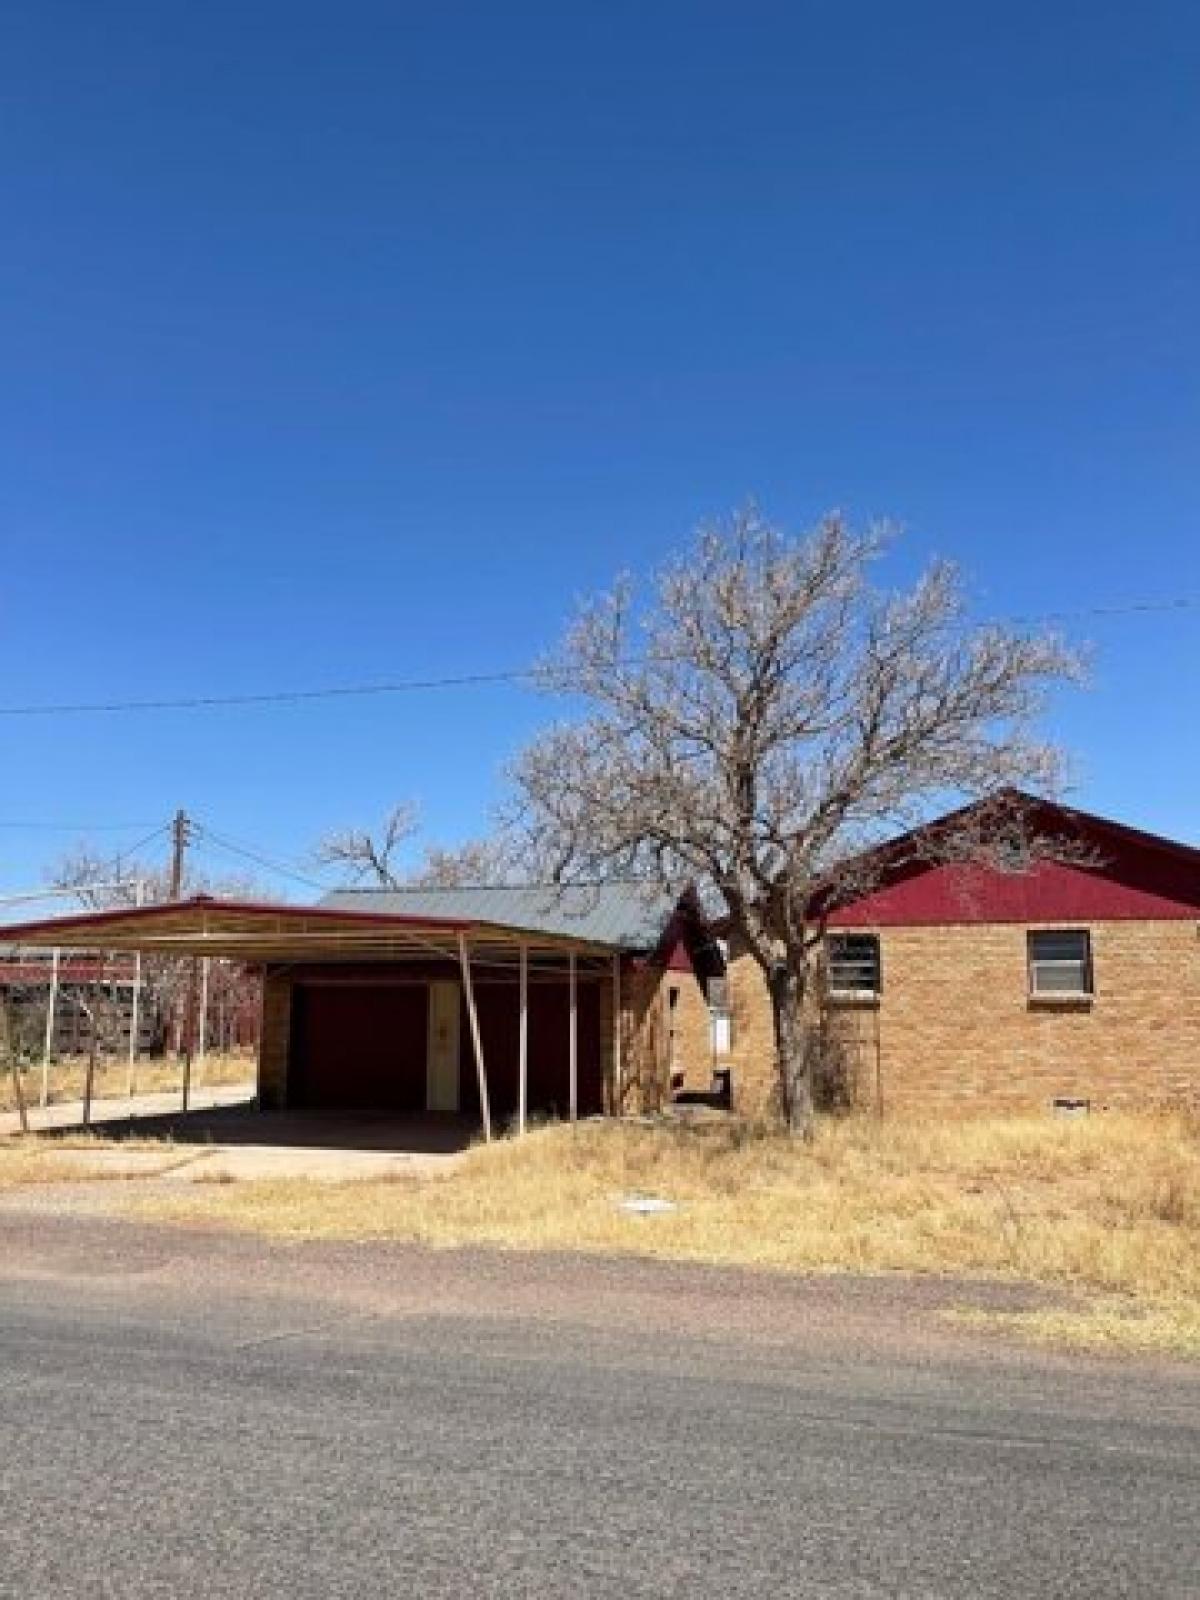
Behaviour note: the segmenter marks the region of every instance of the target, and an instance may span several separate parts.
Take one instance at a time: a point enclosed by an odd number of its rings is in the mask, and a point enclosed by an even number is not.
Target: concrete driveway
[[[181,1113],[178,1094],[149,1094],[127,1099],[94,1102],[92,1130],[117,1147],[82,1150],[62,1149],[56,1154],[66,1174],[99,1167],[132,1179],[142,1175],[182,1182],[301,1177],[321,1181],[345,1181],[394,1176],[431,1177],[449,1173],[477,1133],[473,1121],[453,1116],[400,1116],[388,1113],[332,1112],[258,1112],[248,1085],[198,1091],[191,1111]],[[81,1103],[75,1101],[30,1112],[31,1130],[52,1140],[83,1132]],[[0,1136],[19,1132],[19,1117],[14,1113],[0,1117]],[[160,1150],[143,1148],[146,1140],[161,1144]]]

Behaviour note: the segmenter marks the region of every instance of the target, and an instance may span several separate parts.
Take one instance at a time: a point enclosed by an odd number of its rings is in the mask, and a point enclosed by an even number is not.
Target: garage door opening
[[[293,983],[287,1102],[291,1109],[461,1114],[474,1120],[480,1117],[479,1093],[464,992],[459,982],[441,979],[355,982],[330,978]],[[566,1116],[569,1110],[569,992],[561,981],[531,984],[528,1011],[528,1103],[531,1114]],[[495,1117],[508,1120],[517,1114],[519,1094],[519,1035],[516,985],[486,980],[476,985],[477,1013]],[[580,983],[577,992],[577,1090],[579,1114],[598,1114],[603,1100],[599,988],[595,983]]]
[[[379,1110],[413,1113],[427,1110],[427,1053],[429,994],[428,984],[398,982],[393,984],[297,984],[293,989],[289,1103],[298,1109]]]

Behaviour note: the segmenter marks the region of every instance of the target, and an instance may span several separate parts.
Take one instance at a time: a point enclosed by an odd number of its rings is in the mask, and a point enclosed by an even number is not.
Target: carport
[[[348,1109],[477,1117],[487,1138],[497,1120],[511,1118],[522,1132],[532,1111],[575,1117],[604,1109],[606,1085],[620,1075],[622,949],[603,941],[470,918],[200,898],[160,905],[89,913],[6,927],[5,938],[31,948],[141,953],[144,958],[226,958],[245,963],[262,974],[262,1012],[258,1068],[259,1105],[264,1109]]]

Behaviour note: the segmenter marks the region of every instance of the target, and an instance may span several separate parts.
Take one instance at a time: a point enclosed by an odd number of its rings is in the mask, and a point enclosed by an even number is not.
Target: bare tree
[[[400,804],[387,815],[379,832],[351,828],[327,836],[317,847],[314,858],[322,865],[337,865],[347,870],[355,883],[367,883],[387,889],[410,887],[459,887],[523,882],[522,864],[508,838],[501,834],[466,841],[457,846],[426,845],[416,865],[406,868],[397,859],[401,848],[416,832],[416,812],[413,806]]]
[[[71,891],[85,910],[118,909],[136,904],[140,887],[146,904],[168,899],[169,870],[164,867],[117,856],[106,856],[85,843],[70,850],[49,868],[48,878],[54,888]]]
[[[96,911],[162,903],[171,899],[171,874],[168,866],[120,856],[107,856],[83,843],[61,858],[49,871],[50,882],[57,888],[70,890],[84,909]],[[142,961],[143,988],[149,1012],[157,1016],[165,1029],[170,1018],[181,1043],[194,973],[191,957],[151,956]],[[241,963],[214,958],[210,966],[209,1010],[220,1017],[233,1016],[253,1000],[256,985]],[[182,896],[209,894],[219,897],[250,900],[268,898],[260,882],[247,875],[212,876],[187,863],[184,870]],[[93,1029],[100,1029],[101,1003],[97,987],[87,1010]],[[108,1048],[114,1035],[113,1009],[109,1004],[103,1048]],[[65,1003],[83,1004],[79,999]]]
[[[405,880],[408,885],[422,887],[461,887],[503,885],[529,881],[523,866],[508,837],[499,834],[465,841],[456,847],[426,846],[421,859]]]
[[[998,627],[968,626],[955,569],[937,562],[906,592],[886,592],[872,585],[871,569],[886,542],[886,530],[854,531],[834,515],[799,540],[784,535],[751,509],[701,532],[693,546],[658,575],[650,606],[638,612],[629,579],[584,609],[543,679],[549,688],[583,697],[590,708],[581,721],[557,725],[533,742],[516,763],[513,823],[539,858],[551,855],[560,881],[648,875],[675,890],[689,884],[718,898],[734,931],[761,969],[772,1001],[780,1106],[794,1131],[809,1132],[814,1114],[811,1071],[803,1044],[806,995],[828,914],[869,887],[887,858],[872,846],[944,809],[949,797],[990,797],[1007,837],[1017,825],[1011,785],[1051,792],[1059,780],[1059,753],[1033,732],[1049,688],[1078,672],[1077,658],[1056,639]],[[974,812],[974,840],[947,827],[924,834],[922,849],[975,857],[990,846]]]
[[[316,846],[315,859],[320,865],[335,865],[348,871],[354,883],[369,882],[385,888],[398,888],[404,880],[397,858],[402,847],[414,834],[416,827],[416,808],[401,802],[387,814],[379,831],[374,833],[364,829],[351,828],[329,834]]]
[[[81,906],[90,910],[118,909],[136,904],[140,892],[145,905],[170,900],[170,869],[167,865],[142,861],[128,856],[107,856],[83,842],[49,867],[48,876],[52,887],[71,891],[78,899]],[[182,898],[202,894],[245,899],[263,898],[268,895],[261,882],[248,874],[213,875],[198,869],[189,861],[184,869],[181,891]]]

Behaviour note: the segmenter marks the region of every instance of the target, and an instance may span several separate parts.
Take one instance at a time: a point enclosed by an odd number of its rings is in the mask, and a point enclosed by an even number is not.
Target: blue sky
[[[1199,318],[1200,13],[1184,4],[600,3],[510,4],[16,3],[0,29],[0,349],[0,704],[227,693],[488,670],[522,663],[551,644],[577,596],[667,554],[701,520],[755,495],[771,516],[799,528],[831,506],[906,526],[892,574],[908,577],[935,551],[962,562],[979,614],[1024,615],[1200,596]],[[293,861],[328,827],[373,818],[397,797],[420,800],[431,836],[453,839],[483,827],[504,760],[552,709],[513,687],[282,708],[103,718],[5,720],[0,807],[0,842],[0,889],[32,883],[74,835],[50,824],[131,824],[94,840],[130,843],[182,803],[215,830]],[[1051,727],[1075,754],[1078,803],[1197,841],[1196,688],[1200,675],[1200,610],[1079,622],[1096,649],[1093,688],[1056,704]]]

